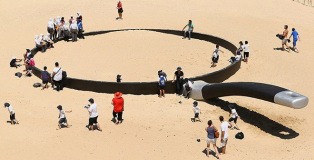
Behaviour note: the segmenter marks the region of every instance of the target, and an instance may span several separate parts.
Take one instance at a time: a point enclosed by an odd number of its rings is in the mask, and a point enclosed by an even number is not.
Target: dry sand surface
[[[0,51],[1,55],[0,64],[0,103],[10,102],[16,111],[16,118],[21,121],[19,125],[11,126],[8,122],[10,113],[4,108],[0,107],[0,159],[156,159],[216,159],[212,156],[208,157],[202,152],[206,146],[205,142],[206,134],[204,130],[207,120],[212,119],[215,125],[219,127],[218,115],[229,117],[226,106],[228,102],[237,104],[238,112],[241,118],[238,123],[245,136],[244,140],[238,140],[233,137],[239,131],[231,130],[226,155],[222,155],[220,159],[314,159],[313,123],[314,119],[313,102],[313,64],[314,40],[313,25],[314,9],[301,4],[286,0],[268,0],[258,1],[240,0],[236,1],[220,0],[174,0],[170,1],[144,0],[135,0],[123,1],[124,11],[124,21],[116,21],[117,13],[115,8],[116,2],[96,0],[90,1],[35,1],[0,0],[1,7],[0,14]],[[50,17],[64,16],[67,20],[71,14],[75,15],[78,10],[83,14],[85,32],[111,29],[140,28],[182,29],[189,19],[193,20],[196,32],[210,34],[222,37],[236,44],[241,40],[248,40],[250,44],[250,64],[242,64],[241,68],[228,82],[250,81],[274,84],[297,92],[309,97],[310,101],[307,107],[297,110],[255,99],[243,97],[225,97],[215,101],[198,103],[202,110],[201,123],[192,123],[192,100],[186,100],[173,95],[168,95],[163,99],[159,99],[156,95],[144,96],[124,95],[125,103],[124,121],[122,125],[116,126],[110,121],[112,108],[110,104],[113,95],[79,91],[68,89],[58,93],[51,89],[43,91],[32,87],[32,83],[41,82],[38,78],[15,77],[14,73],[23,69],[8,68],[10,59],[15,56],[22,57],[25,49],[34,47],[34,35],[46,32],[46,26]],[[158,69],[163,69],[170,75],[179,64],[183,67],[187,76],[193,76],[217,70],[210,68],[210,55],[214,49],[214,44],[196,40],[183,40],[179,37],[151,32],[138,31],[113,33],[87,38],[76,43],[59,42],[55,48],[35,57],[36,66],[41,67],[48,65],[50,72],[54,62],[59,61],[71,77],[100,80],[113,81],[117,73],[122,74],[125,81],[154,81]],[[273,50],[281,46],[281,42],[274,35],[282,31],[284,24],[295,27],[299,33],[302,41],[298,43],[299,53]],[[99,119],[103,132],[89,132],[85,126],[88,121],[88,113],[83,107],[92,96],[98,105]],[[60,104],[66,109],[74,112],[65,114],[72,128],[56,131],[58,111],[55,107]],[[232,55],[228,52],[223,55],[218,65],[221,68],[229,64],[225,61]],[[280,132],[283,128],[287,132]],[[200,143],[195,139],[201,139]]]

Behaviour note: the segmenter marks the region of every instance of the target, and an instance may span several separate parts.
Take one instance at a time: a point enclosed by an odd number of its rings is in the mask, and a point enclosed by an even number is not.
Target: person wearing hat
[[[67,111],[63,110],[61,105],[60,105],[58,106],[57,107],[58,111],[59,109],[59,118],[58,116],[59,119],[58,124],[58,128],[55,129],[57,130],[61,129],[61,127],[62,123],[66,123],[66,127],[69,128],[69,127],[66,116],[65,115],[66,111],[67,113],[71,113],[73,111],[71,110],[72,111]]]
[[[161,74],[158,81],[159,88],[160,92],[159,96],[160,98],[165,97],[165,91],[166,81],[167,81],[163,74]]]
[[[15,57],[14,56],[10,62],[10,67],[15,67],[17,68],[22,65],[19,64],[16,64],[16,62],[21,62],[22,60],[23,59],[18,59]]]
[[[240,118],[240,117],[237,112],[235,108],[232,104],[229,104],[228,106],[230,110],[229,118],[230,116],[229,122],[232,123],[230,122],[234,121],[234,124],[237,130],[239,130],[239,127],[237,125],[237,119]]]
[[[115,124],[119,124],[122,123],[122,116],[124,109],[124,99],[122,98],[122,94],[121,92],[117,92],[114,94],[114,98],[113,98],[111,103],[113,106],[113,121],[117,123]],[[117,116],[117,121],[116,119]]]
[[[44,39],[44,40],[47,44],[45,45],[49,48],[47,49],[54,48],[53,43],[50,37],[51,37],[50,34],[51,33],[47,33]]]
[[[85,38],[83,34],[83,31],[82,20],[80,19],[79,18],[77,22],[78,22],[77,26],[78,24],[78,38],[86,39]]]
[[[67,41],[69,41],[70,36],[71,38],[70,29],[68,23],[69,22],[65,22],[65,24],[63,26],[64,39]]]
[[[76,42],[77,41],[78,27],[78,26],[75,20],[73,20],[71,26],[70,24],[70,29],[72,37],[72,42]]]
[[[16,124],[14,123],[19,124],[19,122],[20,121],[16,120],[15,116],[15,112],[13,108],[9,103],[5,103],[4,106],[4,107],[8,107],[8,110],[10,114],[11,125],[12,125]]]
[[[184,72],[183,74],[182,69],[181,67],[177,67],[177,70],[174,74],[173,80],[172,83],[176,82],[176,92],[178,95],[182,95],[183,90],[183,86]]]
[[[52,37],[54,29],[54,23],[52,18],[50,18],[47,26],[47,31],[50,35],[50,39],[52,39]]]
[[[197,122],[197,119],[200,123],[201,121],[199,117],[200,111],[200,107],[198,106],[198,102],[196,101],[194,101],[193,104],[194,118],[194,122]]]
[[[94,131],[94,126],[92,125],[96,124],[99,131],[102,131],[102,129],[101,129],[99,124],[97,120],[98,118],[97,105],[94,101],[94,99],[90,98],[88,101],[90,102],[90,106],[88,108],[89,116],[90,114],[89,121],[89,127],[90,131]]]

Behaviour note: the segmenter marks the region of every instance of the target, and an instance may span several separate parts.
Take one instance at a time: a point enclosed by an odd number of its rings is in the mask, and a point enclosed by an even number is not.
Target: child
[[[165,92],[166,78],[162,75],[160,75],[159,80],[158,84],[159,83],[160,92],[159,96],[161,99],[162,96],[165,97]]]
[[[199,102],[195,101],[193,103],[193,110],[195,115],[194,118],[194,122],[198,121],[197,120],[197,118],[200,123],[201,121],[199,117],[200,111],[200,106],[199,108],[198,103]]]
[[[42,71],[41,76],[42,81],[43,85],[42,91],[43,90],[45,89],[43,88],[47,88],[48,90],[48,80],[50,76],[50,75],[47,71],[46,72],[47,68],[48,67],[44,66],[44,71]]]
[[[13,108],[9,103],[5,103],[4,106],[4,107],[8,107],[8,110],[10,114],[11,125],[12,125],[16,124],[14,123],[19,124],[19,121],[15,119],[15,112]]]
[[[292,35],[293,37],[293,50],[298,53],[299,52],[297,48],[296,47],[296,43],[298,40],[301,41],[298,33],[295,29],[296,28],[292,28],[292,32],[290,38],[289,36],[289,41]]]
[[[121,83],[121,79],[122,81],[121,76],[121,75],[118,74],[117,77],[117,83]]]
[[[216,65],[217,62],[218,64],[219,56],[219,52],[220,50],[223,54],[224,52],[219,49],[219,45],[216,45],[216,48],[213,53],[212,58],[212,63],[211,67],[215,67]]]
[[[248,41],[245,41],[245,45],[243,45],[244,53],[244,60],[247,64],[248,63],[249,51],[249,46]]]
[[[237,113],[233,105],[228,105],[229,108],[231,112],[230,111],[229,118],[231,114],[232,115],[230,119],[229,120],[230,124],[233,120],[234,122],[234,123],[236,127],[237,130],[239,130],[239,128],[236,123],[237,123],[237,118],[239,117],[240,119],[240,117]]]
[[[21,66],[20,64],[16,64],[16,62],[21,62],[22,60],[23,59],[18,59],[15,57],[14,56],[10,62],[10,67],[14,67],[17,68]]]
[[[67,111],[63,110],[61,105],[60,105],[58,106],[57,107],[58,111],[59,109],[59,115],[58,119],[59,117],[58,128],[56,128],[56,130],[61,129],[61,127],[62,123],[66,123],[66,127],[69,128],[69,126],[67,122],[66,115],[65,117],[65,112],[70,113],[73,111],[71,110],[72,111]]]

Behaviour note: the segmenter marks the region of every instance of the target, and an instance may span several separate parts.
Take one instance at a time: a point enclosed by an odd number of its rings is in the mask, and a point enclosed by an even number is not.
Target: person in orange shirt
[[[123,20],[122,16],[123,10],[122,6],[122,2],[119,0],[117,4],[117,6],[119,17],[116,18],[116,20],[120,20],[118,19]]]
[[[114,121],[117,125],[118,124],[122,123],[122,116],[124,109],[124,99],[122,98],[122,94],[121,92],[117,92],[114,94],[114,98],[112,100],[111,104],[114,106],[113,111],[113,123]],[[117,116],[117,121],[116,119]]]

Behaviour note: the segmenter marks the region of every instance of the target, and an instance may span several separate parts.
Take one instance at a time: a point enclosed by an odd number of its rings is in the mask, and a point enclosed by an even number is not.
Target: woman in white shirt
[[[68,41],[68,40],[71,36],[70,33],[70,29],[68,23],[69,22],[65,22],[65,24],[63,26],[63,31],[65,40]]]
[[[77,40],[78,28],[77,24],[75,20],[73,20],[71,26],[70,24],[70,28],[72,36],[72,42],[78,41]]]
[[[42,51],[40,52],[45,52],[45,48],[42,44],[41,46],[41,40],[38,35],[35,35],[35,43],[36,47],[40,49]]]
[[[240,117],[236,111],[233,105],[228,105],[228,106],[230,110],[229,118],[231,115],[231,118],[229,120],[230,124],[233,120],[234,122],[234,123],[236,127],[237,130],[239,130],[239,127],[237,125],[237,119],[240,118]]]
[[[50,33],[47,33],[44,39],[45,42],[47,42],[47,45],[45,45],[49,48],[52,47],[50,48],[54,48],[52,40],[50,38]]]

